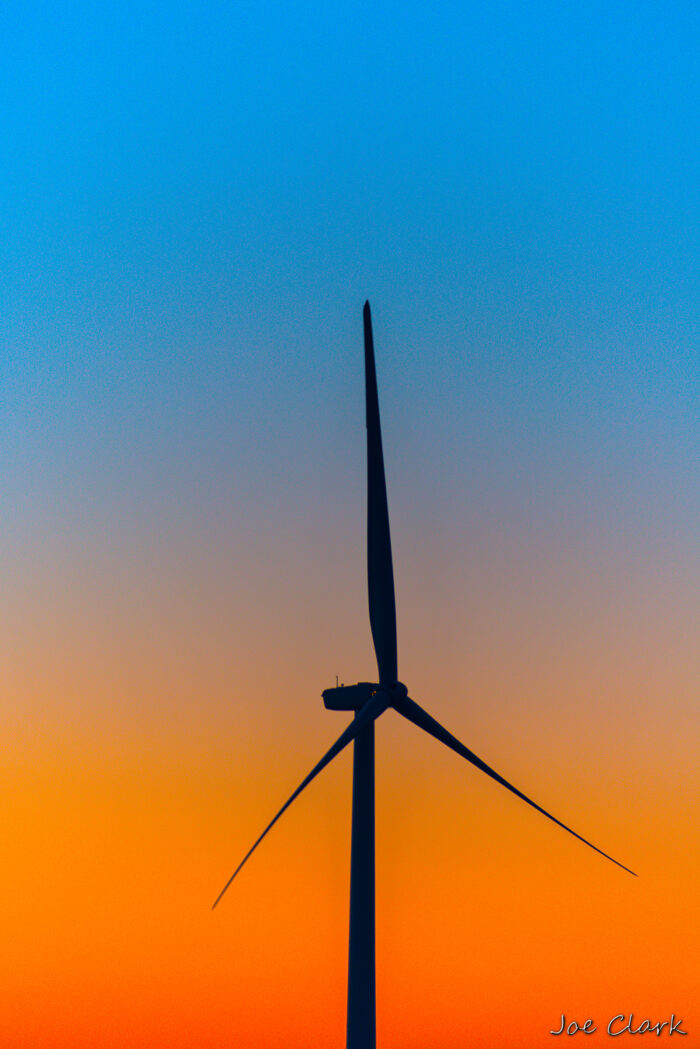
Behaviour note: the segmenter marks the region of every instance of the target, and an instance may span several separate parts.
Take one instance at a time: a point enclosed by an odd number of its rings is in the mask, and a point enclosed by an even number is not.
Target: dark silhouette
[[[347,1038],[347,1049],[376,1049],[375,940],[374,722],[389,706],[466,759],[483,772],[585,844],[629,873],[633,872],[572,830],[522,793],[453,736],[408,696],[406,687],[398,681],[395,602],[389,522],[380,424],[370,308],[367,301],[363,310],[365,354],[366,412],[368,462],[368,581],[370,621],[379,674],[379,684],[364,682],[355,685],[330,688],[322,693],[327,709],[354,711],[354,719],[274,817],[240,863],[214,903],[215,908],[235,877],[263,838],[298,795],[347,744],[354,740]]]

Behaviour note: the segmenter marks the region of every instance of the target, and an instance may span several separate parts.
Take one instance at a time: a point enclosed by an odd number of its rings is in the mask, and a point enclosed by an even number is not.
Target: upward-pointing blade
[[[379,716],[389,706],[389,698],[386,692],[379,692],[372,697],[361,710],[357,712],[353,720],[327,752],[296,789],[270,822],[246,854],[217,897],[212,907],[215,908],[238,873],[270,830],[295,799],[318,774],[324,768],[353,740],[364,727]]]
[[[363,313],[365,357],[366,414],[368,466],[368,580],[370,621],[381,684],[391,684],[397,681],[397,653],[395,599],[389,521],[379,413],[371,318],[369,303],[365,302]]]
[[[512,785],[484,762],[443,727],[414,701],[407,697],[395,705],[395,709],[410,721],[446,745],[549,819],[588,846],[629,873],[637,876],[634,872],[607,854],[557,819]]]

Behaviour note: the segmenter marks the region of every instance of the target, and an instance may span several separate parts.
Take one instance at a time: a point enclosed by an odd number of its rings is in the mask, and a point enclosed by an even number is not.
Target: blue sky
[[[274,482],[276,449],[289,442],[307,454],[330,441],[326,471],[345,438],[333,418],[349,423],[361,379],[357,346],[360,303],[369,295],[379,327],[388,412],[403,413],[405,449],[445,461],[447,448],[481,453],[509,492],[540,463],[549,485],[578,483],[556,473],[588,459],[599,478],[641,473],[674,507],[688,481],[696,438],[699,240],[698,13],[693,4],[442,4],[255,4],[6,4],[1,19],[0,320],[9,411],[2,426],[20,508],[27,489],[63,484],[81,490],[85,477],[136,500],[163,485],[177,504],[197,477],[210,497],[234,474],[242,484]]]

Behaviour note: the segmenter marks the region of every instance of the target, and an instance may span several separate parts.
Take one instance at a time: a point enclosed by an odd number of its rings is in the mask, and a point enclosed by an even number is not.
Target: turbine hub
[[[408,693],[407,687],[400,681],[389,687],[388,691],[391,697],[392,704],[394,705],[399,704],[407,697]]]

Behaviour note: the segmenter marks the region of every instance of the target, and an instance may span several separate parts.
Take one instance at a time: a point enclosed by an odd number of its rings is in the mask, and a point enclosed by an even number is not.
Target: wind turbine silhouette
[[[407,687],[398,680],[395,602],[390,535],[370,308],[366,301],[363,309],[364,335],[368,480],[368,506],[367,527],[369,614],[380,682],[328,688],[322,694],[327,709],[354,711],[354,719],[283,805],[241,861],[213,904],[214,909],[250,856],[297,796],[350,742],[354,741],[352,810],[347,1049],[376,1049],[375,919],[374,722],[389,706],[451,749],[563,829],[630,874],[635,873],[591,843],[530,799],[472,752],[407,695]]]

